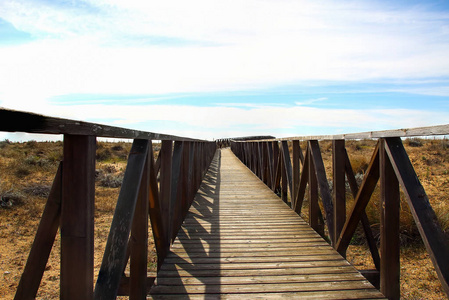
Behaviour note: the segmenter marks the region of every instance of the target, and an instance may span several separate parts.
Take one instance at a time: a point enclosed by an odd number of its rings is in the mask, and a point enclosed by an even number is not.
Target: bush
[[[0,207],[6,209],[11,208],[14,206],[22,205],[24,202],[24,198],[20,193],[16,192],[14,192],[11,190],[3,192],[4,191],[0,190]]]
[[[417,138],[412,138],[414,139],[408,139],[406,140],[406,144],[411,147],[422,147],[423,145],[423,141],[421,139]]]
[[[105,148],[99,148],[98,150],[97,148],[96,158],[97,160],[102,161],[110,160],[112,157],[112,155],[109,149]]]
[[[51,186],[49,185],[33,184],[33,185],[28,186],[23,189],[24,192],[31,195],[46,198],[48,198],[49,194],[50,194]]]
[[[100,175],[98,179],[99,183],[99,185],[103,187],[116,188],[122,186],[123,176],[122,174],[102,174],[104,175]]]

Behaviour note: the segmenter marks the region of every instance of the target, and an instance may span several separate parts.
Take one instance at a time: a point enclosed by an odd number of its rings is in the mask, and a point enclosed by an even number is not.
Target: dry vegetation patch
[[[62,142],[51,142],[39,143],[32,141],[24,143],[13,143],[4,140],[0,144],[0,239],[0,296],[12,300],[22,272],[54,177],[59,163],[62,158]],[[126,166],[126,160],[131,147],[130,143],[105,143],[99,142],[97,148],[95,222],[95,274],[98,273],[112,218]],[[422,243],[403,194],[401,196],[401,239],[403,246],[401,253],[401,293],[404,299],[440,299],[445,297],[427,253]],[[447,140],[433,140],[411,139],[403,141],[406,149],[444,230],[449,234],[449,144]],[[38,294],[38,299],[57,299],[59,295],[59,251],[60,244],[58,233]],[[353,169],[360,184],[368,166],[376,141],[366,140],[362,141],[348,141],[346,145]],[[363,237],[363,232],[360,228],[356,233],[348,252],[348,260],[360,269],[374,269],[373,263]],[[379,239],[379,193],[376,189],[367,211],[375,235]],[[331,186],[332,170],[332,142],[319,142],[328,178]],[[154,271],[156,266],[156,255],[150,231],[149,268]],[[347,187],[348,213],[353,202],[352,195]],[[305,201],[304,216],[307,220],[307,201]],[[154,145],[156,153],[159,149],[159,145]],[[304,150],[306,145],[302,141],[301,146]]]

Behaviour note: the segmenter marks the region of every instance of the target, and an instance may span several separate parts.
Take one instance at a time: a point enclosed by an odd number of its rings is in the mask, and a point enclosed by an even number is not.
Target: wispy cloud
[[[296,101],[295,104],[299,106],[308,105],[318,102],[322,102],[328,100],[328,98],[326,97],[321,97],[319,98],[311,99],[307,99],[303,101]]]

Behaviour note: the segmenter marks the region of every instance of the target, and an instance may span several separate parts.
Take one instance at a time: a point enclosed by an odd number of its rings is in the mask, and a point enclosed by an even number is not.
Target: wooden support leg
[[[142,176],[142,178],[131,230],[130,245],[131,252],[130,259],[130,300],[146,299],[147,289],[147,273],[148,251],[148,220],[149,198],[149,164],[150,154],[147,158]],[[152,154],[150,159],[153,159]]]
[[[122,185],[113,218],[106,246],[95,289],[95,299],[114,299],[117,295],[119,285],[127,258],[126,255],[132,220],[133,220],[144,168],[147,158],[149,141],[145,140],[134,140],[128,160]]]
[[[25,299],[34,299],[36,296],[49,256],[59,227],[61,202],[62,182],[62,162],[59,167],[52,186],[49,197],[42,215],[40,223],[23,273],[16,292],[14,300]]]
[[[64,135],[64,168],[62,178],[62,195],[61,218],[60,224],[61,228],[61,261],[60,294],[61,299],[93,299],[93,293],[94,236],[94,208],[95,186],[95,164],[96,138],[92,136],[86,136]]]
[[[345,140],[334,140],[333,143],[333,202],[334,226],[334,236],[333,245],[336,245],[346,220],[346,201],[345,192],[346,194],[345,185]]]
[[[385,151],[385,140],[382,140],[380,151],[380,170],[381,192],[381,273],[380,283],[381,291],[388,299],[400,299],[400,286],[399,282],[400,272],[400,265],[399,258],[400,254],[399,235],[399,183],[391,163]]]

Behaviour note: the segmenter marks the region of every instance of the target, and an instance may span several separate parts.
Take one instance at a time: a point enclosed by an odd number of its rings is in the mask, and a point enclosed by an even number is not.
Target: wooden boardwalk
[[[162,266],[155,283],[150,292],[151,297],[158,299],[175,297],[184,298],[202,298],[247,299],[251,298],[266,299],[285,298],[342,299],[375,299],[384,297],[360,273],[345,260],[234,156],[229,149],[218,151],[172,247]]]

